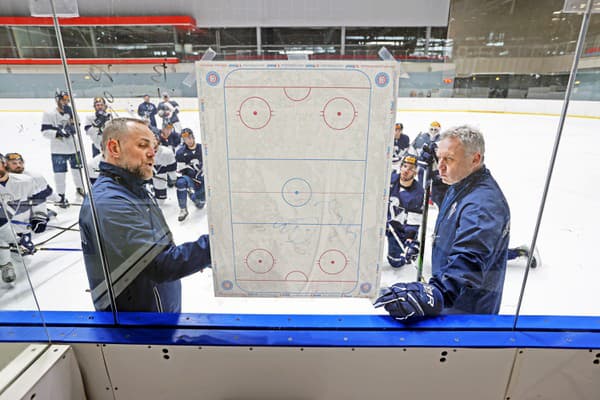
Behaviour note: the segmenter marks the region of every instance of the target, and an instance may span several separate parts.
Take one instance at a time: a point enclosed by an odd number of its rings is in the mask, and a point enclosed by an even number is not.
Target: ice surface
[[[600,279],[600,270],[595,259],[596,231],[600,224],[600,214],[596,206],[596,183],[600,177],[599,159],[600,119],[569,118],[566,123],[538,241],[544,264],[530,272],[522,310],[524,314],[580,315],[600,315],[595,286]],[[439,121],[443,128],[466,123],[478,126],[484,132],[486,143],[485,161],[505,193],[512,212],[511,246],[530,244],[559,117],[530,115],[454,112],[415,112],[398,113],[397,120],[404,123],[406,134],[413,138],[433,120]],[[334,314],[377,314],[385,311],[374,310],[368,299],[214,298],[211,272],[207,271],[183,279],[183,312]],[[81,252],[44,250],[24,258],[41,310],[93,310]],[[48,142],[40,133],[41,112],[11,112],[0,106],[2,127],[0,152],[18,151],[25,157],[26,169],[43,174],[54,185]],[[200,234],[207,233],[206,211],[189,207],[190,216],[181,223],[177,221],[176,192],[174,188],[168,190],[168,198],[163,205],[163,211],[178,243],[196,239]],[[15,285],[0,283],[0,308],[4,310],[35,309],[32,294],[22,266],[17,258],[12,261],[17,267],[18,280]],[[515,312],[525,267],[525,259],[509,261],[501,311],[502,315]],[[382,284],[414,280],[417,272],[410,265],[393,271],[382,256]],[[44,245],[49,248],[80,248],[79,232],[67,231]],[[77,220],[79,207],[74,205],[65,210],[54,207],[59,216],[49,223],[59,226],[68,226]],[[180,114],[183,125],[199,131],[198,112],[185,111]],[[71,177],[67,174],[67,193],[70,201],[79,203]],[[56,233],[56,229],[49,228],[46,232],[33,238],[38,243]],[[435,223],[436,208],[430,210],[429,231]],[[429,272],[429,251],[427,251],[425,275]],[[90,151],[90,143],[85,136],[86,151]]]

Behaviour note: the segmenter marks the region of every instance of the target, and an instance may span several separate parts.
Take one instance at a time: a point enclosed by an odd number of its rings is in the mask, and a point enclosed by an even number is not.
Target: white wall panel
[[[556,400],[596,400],[600,398],[600,350],[540,349],[520,349],[518,353],[508,392],[506,398],[512,400],[528,400],[533,399]]]
[[[470,399],[477,392],[477,400],[500,399],[505,390],[515,353],[514,349],[372,348],[220,347],[107,345],[103,348],[117,399],[172,399],[176,398],[229,399],[323,399],[332,400],[400,398],[442,399]]]

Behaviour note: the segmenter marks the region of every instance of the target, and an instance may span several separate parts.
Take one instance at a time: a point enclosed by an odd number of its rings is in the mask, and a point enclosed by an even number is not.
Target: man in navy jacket
[[[147,187],[153,173],[156,138],[144,122],[129,118],[116,118],[105,126],[102,144],[105,161],[100,163],[100,175],[91,189],[97,218],[100,241],[96,236],[92,218],[92,211],[88,197],[84,200],[79,217],[83,253],[92,296],[96,310],[110,310],[111,306],[103,266],[102,253],[110,275],[110,281],[115,298],[117,311],[181,312],[181,278],[209,267],[211,262],[208,235],[202,235],[195,241],[175,246],[171,233],[162,213]]]
[[[433,315],[465,313],[480,314],[498,314],[500,307],[506,267],[510,225],[510,211],[503,193],[483,162],[485,146],[481,132],[471,126],[460,126],[444,132],[439,143],[437,154],[439,161],[438,167],[441,179],[450,186],[441,205],[436,223],[432,249],[432,277],[429,282],[397,283],[385,289],[375,303],[375,307],[383,306],[395,319],[404,320]]]

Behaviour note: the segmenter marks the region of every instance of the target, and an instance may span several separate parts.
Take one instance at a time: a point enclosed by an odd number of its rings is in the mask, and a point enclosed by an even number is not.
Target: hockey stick
[[[69,227],[64,227],[53,225],[46,225],[46,227],[51,228],[67,231],[78,231],[80,230],[75,228]],[[12,220],[11,222],[14,224],[28,226],[30,226],[30,223],[26,223],[26,222]]]
[[[34,246],[35,250],[35,252],[40,251],[82,251],[82,249],[80,248],[60,248],[40,247]],[[8,249],[12,252],[15,253],[19,253],[19,252],[18,248],[11,246],[0,246],[0,249]],[[21,254],[26,255],[32,255],[35,253],[31,253],[27,252],[27,253],[24,252]]]
[[[67,227],[67,229],[61,230],[62,231],[56,233],[50,237],[34,245],[37,246],[41,246],[45,244],[54,239],[65,232],[67,232],[67,230],[72,228],[76,225],[78,224],[78,220],[71,225]]]
[[[162,181],[168,182],[168,179],[160,177],[156,175],[153,175],[153,178]],[[192,181],[201,185],[202,183],[203,182],[194,178],[188,177],[193,180]],[[187,176],[188,175],[181,175],[183,176]]]
[[[424,197],[422,219],[420,229],[420,244],[418,257],[417,262],[417,274],[416,281],[419,282],[423,281],[423,264],[425,247],[425,243],[427,227],[427,222],[429,203],[431,187],[431,182],[428,182],[431,170],[431,166],[428,162],[425,167],[424,176],[424,185],[425,193]]]

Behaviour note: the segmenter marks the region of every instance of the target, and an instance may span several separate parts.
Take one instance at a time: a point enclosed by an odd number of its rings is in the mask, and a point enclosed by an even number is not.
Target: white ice
[[[538,248],[542,256],[543,265],[530,271],[521,313],[532,315],[600,315],[600,307],[595,287],[600,278],[595,251],[597,229],[600,225],[600,214],[596,206],[596,183],[600,175],[598,164],[600,118],[567,118],[538,239]],[[484,132],[486,143],[485,161],[502,188],[510,206],[512,215],[511,246],[530,245],[558,122],[558,117],[527,115],[435,111],[437,112],[399,112],[397,120],[404,123],[405,131],[412,139],[433,120],[439,121],[443,128],[466,123],[477,126]],[[0,310],[32,310],[36,308],[29,282],[29,277],[41,310],[85,311],[93,310],[81,252],[42,250],[33,255],[24,257],[27,274],[19,259],[15,257],[18,279],[15,285],[0,283]],[[212,273],[208,270],[183,279],[183,312],[207,313],[320,314],[378,314],[386,312],[374,309],[368,299],[282,298],[214,298]],[[1,101],[0,112],[2,127],[0,152],[19,151],[25,159],[26,169],[40,173],[54,186],[48,141],[40,134],[41,112],[9,112],[7,101]],[[196,239],[200,234],[207,233],[206,211],[189,207],[190,215],[184,222],[177,222],[178,209],[175,189],[170,189],[162,208],[177,243]],[[508,262],[501,314],[513,314],[516,310],[526,264],[525,258]],[[416,269],[410,265],[394,271],[382,256],[382,285],[415,279]],[[49,248],[80,248],[79,232],[67,231],[43,246]],[[49,222],[54,226],[67,227],[77,220],[79,207],[74,205],[65,210],[52,206],[59,216]],[[183,124],[199,132],[198,112],[189,110],[180,113]],[[71,174],[67,178],[67,191],[70,202],[80,203],[81,199],[75,195]],[[60,231],[50,227],[46,232],[34,236],[34,242],[38,243]],[[431,208],[428,229],[432,230],[437,210]],[[425,273],[429,271],[429,249],[426,250]],[[85,136],[86,152],[90,151],[90,143]]]

